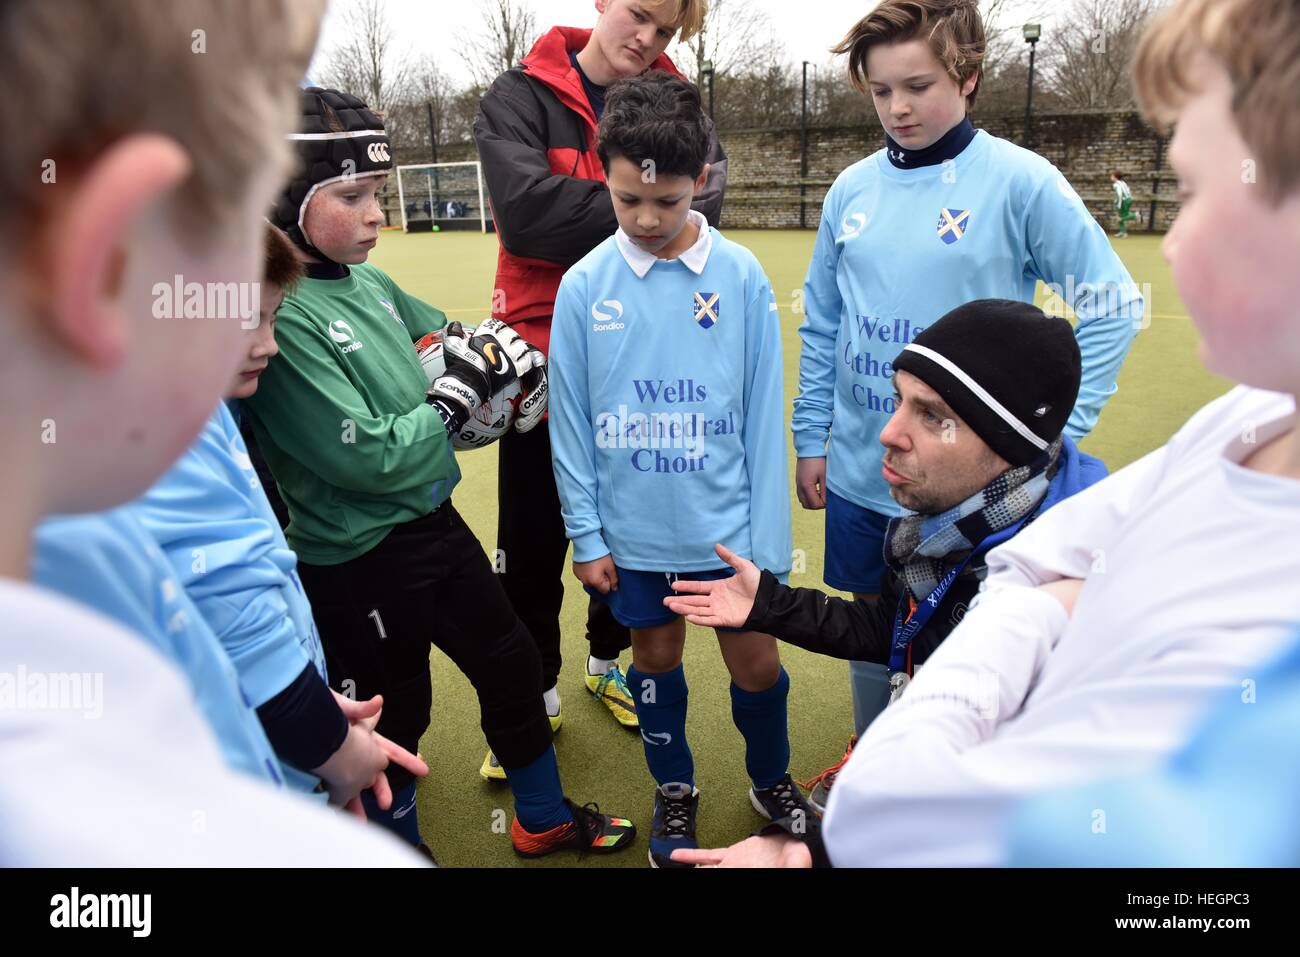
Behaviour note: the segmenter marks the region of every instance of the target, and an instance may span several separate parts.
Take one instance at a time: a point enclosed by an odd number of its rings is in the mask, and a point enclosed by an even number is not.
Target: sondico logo
[[[859,236],[867,223],[867,216],[863,213],[854,213],[844,218],[842,225],[841,238],[846,240],[855,238]]]
[[[353,340],[353,331],[349,324],[342,320],[335,320],[330,324],[329,334],[332,339],[343,347],[341,351],[346,354],[362,348],[362,343]]]
[[[383,142],[372,142],[367,149],[367,155],[371,162],[391,162],[391,157],[389,151],[388,144]]]
[[[625,324],[621,322],[624,312],[624,308],[620,301],[611,299],[592,305],[591,314],[596,321],[591,329],[596,332],[625,330]],[[613,310],[612,313],[601,311],[600,306]]]

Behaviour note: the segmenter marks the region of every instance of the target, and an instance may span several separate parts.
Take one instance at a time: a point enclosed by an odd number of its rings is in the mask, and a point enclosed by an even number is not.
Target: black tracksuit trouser
[[[504,590],[535,641],[541,655],[543,689],[554,687],[561,667],[559,615],[563,601],[568,547],[552,465],[548,422],[543,422],[525,434],[510,431],[499,440],[498,496],[499,510],[497,547],[504,557],[504,573],[500,575]],[[616,621],[606,604],[589,598],[586,631],[593,657],[612,660],[631,645],[629,630]]]

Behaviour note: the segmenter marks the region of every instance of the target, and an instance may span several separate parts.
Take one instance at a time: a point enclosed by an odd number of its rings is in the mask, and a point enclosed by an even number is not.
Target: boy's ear
[[[975,70],[971,74],[961,85],[961,92],[964,97],[969,97],[979,81],[981,74],[979,70]]]
[[[694,190],[696,195],[699,195],[703,190],[707,182],[711,169],[711,164],[706,163],[703,168],[699,176],[695,181]]]
[[[60,198],[41,238],[44,260],[39,269],[47,286],[40,292],[46,304],[51,330],[60,343],[94,368],[110,368],[121,360],[125,352],[127,320],[119,297],[128,254],[127,244],[132,225],[160,203],[189,175],[191,164],[188,154],[173,139],[156,134],[134,134],[111,145],[77,179],[69,194]]]

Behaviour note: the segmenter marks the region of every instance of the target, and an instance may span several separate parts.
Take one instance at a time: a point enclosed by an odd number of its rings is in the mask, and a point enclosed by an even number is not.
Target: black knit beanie
[[[1015,467],[1029,464],[1061,434],[1076,402],[1081,379],[1081,357],[1072,326],[1062,318],[1051,318],[1033,305],[1017,301],[986,298],[957,307],[927,328],[899,353],[893,367],[916,376],[939,395],[990,448]]]
[[[309,87],[300,91],[302,114],[298,132],[289,136],[298,156],[298,165],[274,207],[270,219],[301,249],[328,262],[333,262],[312,245],[301,228],[307,203],[319,187],[350,177],[392,170],[391,146],[382,121],[359,98],[340,91]]]

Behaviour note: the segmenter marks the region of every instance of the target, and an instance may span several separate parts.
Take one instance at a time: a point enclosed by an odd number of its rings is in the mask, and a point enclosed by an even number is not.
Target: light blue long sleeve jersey
[[[1272,662],[1261,664],[1257,678],[1224,695],[1208,713],[1183,750],[1160,767],[1136,777],[1103,781],[1033,798],[1025,804],[1011,826],[1009,860],[1015,866],[1198,867],[1300,867],[1300,753],[1293,742],[1300,723],[1300,644],[1299,640]]]
[[[297,559],[285,540],[227,404],[221,403],[192,447],[158,483],[132,505],[143,524],[162,548],[174,575],[225,649],[254,708],[259,708],[289,686],[310,663],[326,679],[324,654],[309,602],[296,571]],[[312,792],[320,779],[282,763],[286,781],[293,789]]]
[[[176,580],[166,556],[142,523],[131,504],[108,512],[48,519],[38,526],[34,539],[31,576],[37,582],[99,612],[131,630],[184,674],[193,692],[195,704],[213,731],[230,767],[276,785],[284,784],[284,772],[263,730],[251,700],[243,692],[234,666],[200,613]]]
[[[1075,308],[1083,381],[1065,432],[1078,441],[1092,429],[1106,401],[1115,391],[1117,374],[1144,316],[1144,297],[1113,250],[1106,235],[1061,173],[1046,159],[980,130],[954,161],[908,170],[893,167],[882,150],[844,170],[828,193],[805,286],[799,385],[792,421],[796,453],[800,458],[827,456],[827,487],[858,505],[890,516],[899,512],[880,473],[883,450],[878,438],[893,412],[892,363],[902,348],[951,309],[978,298],[1002,298],[1032,302],[1037,279]]]
[[[792,547],[779,316],[770,284],[754,256],[693,214],[700,240],[677,260],[661,261],[635,246],[620,230],[567,272],[558,290],[550,343],[550,429],[555,473],[567,535],[574,543],[574,561],[587,562],[611,553],[617,566],[635,570],[685,572],[720,568],[716,541],[782,576],[791,569]]]

